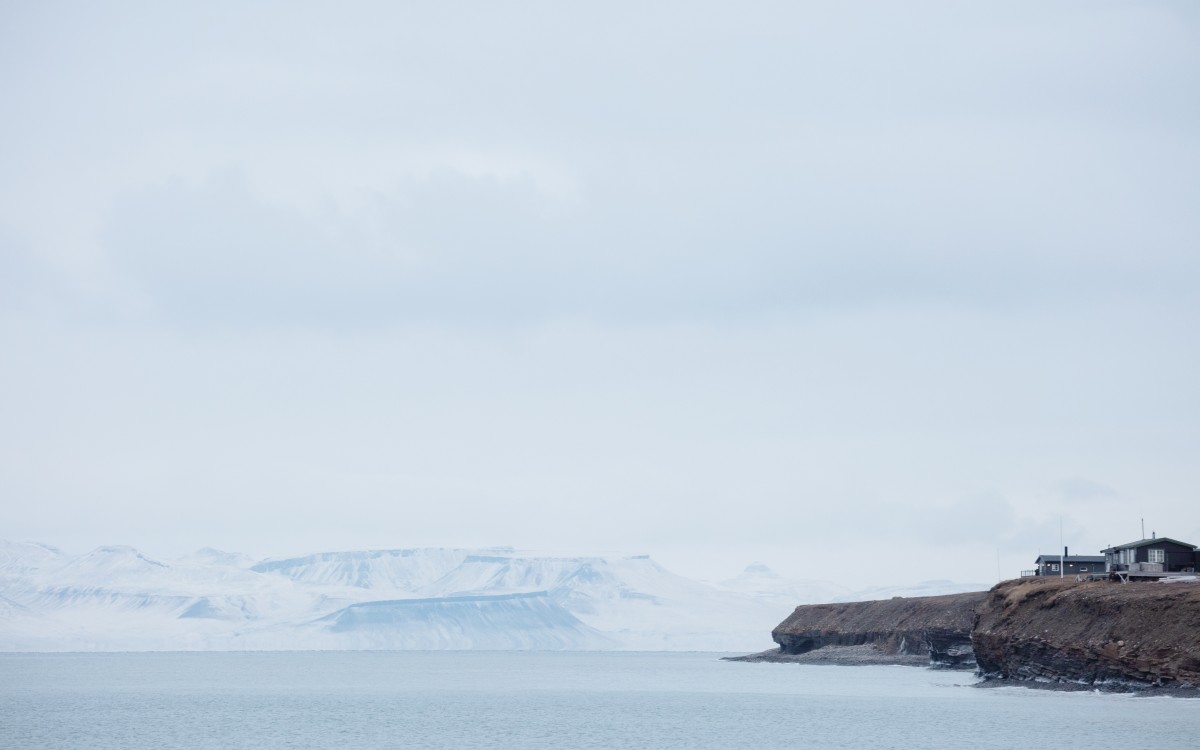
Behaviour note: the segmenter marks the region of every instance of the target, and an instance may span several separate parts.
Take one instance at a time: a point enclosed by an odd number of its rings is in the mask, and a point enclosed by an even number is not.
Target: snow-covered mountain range
[[[109,545],[75,557],[47,545],[0,541],[0,651],[130,650],[471,649],[580,649],[752,651],[771,647],[770,632],[797,604],[976,590],[986,587],[929,581],[913,589],[879,589],[860,596],[828,582],[788,580],[755,563],[734,579],[711,585],[671,573],[647,557],[562,557],[531,555],[508,548],[474,550],[439,548],[331,552],[257,562],[238,554],[209,549],[172,561],[152,560],[130,547]]]

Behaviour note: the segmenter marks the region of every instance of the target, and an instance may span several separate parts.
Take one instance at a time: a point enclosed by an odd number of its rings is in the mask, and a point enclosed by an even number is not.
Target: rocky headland
[[[1106,688],[1178,688],[1191,691],[1200,691],[1200,582],[1122,584],[1106,581],[1079,583],[1051,578],[1009,580],[992,588],[978,607],[971,637],[979,672],[985,679],[1023,682],[1036,685],[1077,685]]]
[[[1027,578],[1003,582],[986,592],[848,603],[800,606],[771,633],[780,648],[738,660],[838,664],[905,664],[976,669],[986,684],[1019,684],[1036,687],[1171,691],[1200,695],[1200,582],[1156,583],[1079,582],[1050,578]]]
[[[976,666],[970,640],[976,609],[989,592],[973,592],[929,597],[897,597],[885,600],[800,606],[771,633],[779,649],[744,657],[740,660],[808,663],[857,664],[904,664],[967,668]]]

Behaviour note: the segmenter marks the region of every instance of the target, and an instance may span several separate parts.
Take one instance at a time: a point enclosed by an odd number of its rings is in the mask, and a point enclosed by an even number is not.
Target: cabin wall
[[[1150,547],[1165,549],[1164,570],[1169,572],[1182,570],[1193,566],[1195,561],[1195,550],[1185,545],[1168,543],[1152,545],[1144,549],[1148,559]]]
[[[1068,560],[1065,564],[1063,571],[1063,576],[1073,576],[1081,574],[1098,573],[1105,572],[1105,566],[1104,562],[1072,562]],[[1058,565],[1058,560],[1049,560],[1042,563],[1037,569],[1040,576],[1060,576],[1060,571],[1053,569],[1052,565]]]
[[[1164,549],[1164,571],[1171,572],[1179,572],[1189,568],[1200,569],[1200,551],[1186,545],[1163,541],[1158,541],[1134,549],[1135,557],[1134,562],[1141,563],[1150,563],[1150,549]],[[1114,564],[1125,566],[1121,562],[1120,551],[1108,556],[1108,569],[1112,570]]]

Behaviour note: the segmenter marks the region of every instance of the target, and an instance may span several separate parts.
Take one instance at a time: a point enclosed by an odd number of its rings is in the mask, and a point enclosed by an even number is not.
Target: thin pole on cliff
[[[1066,549],[1063,545],[1063,522],[1061,514],[1060,516],[1060,547],[1062,547],[1063,551],[1060,555],[1060,579],[1065,577],[1065,557]]]

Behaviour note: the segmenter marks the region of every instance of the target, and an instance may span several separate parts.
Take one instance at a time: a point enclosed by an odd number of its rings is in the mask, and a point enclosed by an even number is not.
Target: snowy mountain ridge
[[[848,599],[855,594],[828,582],[787,580],[757,563],[736,578],[714,585],[671,573],[646,555],[627,557],[570,557],[537,555],[506,548],[467,549],[431,548],[328,552],[256,562],[243,555],[207,548],[173,561],[154,560],[127,546],[105,546],[75,557],[47,545],[0,541],[0,651],[124,650],[487,649],[557,650],[578,649],[751,651],[770,647],[770,631],[799,604]],[[916,588],[931,594],[983,588],[929,581]]]

